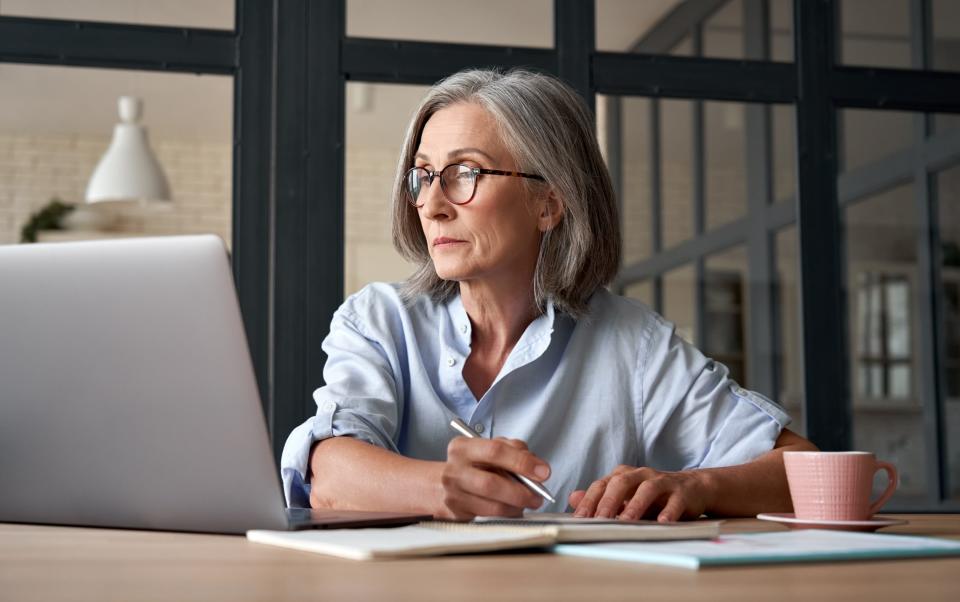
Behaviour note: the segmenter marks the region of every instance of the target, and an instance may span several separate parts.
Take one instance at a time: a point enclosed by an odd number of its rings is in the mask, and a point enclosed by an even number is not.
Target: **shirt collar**
[[[541,355],[548,347],[554,330],[555,314],[555,308],[552,298],[547,298],[545,305],[545,311],[531,322],[527,327],[508,358],[507,365],[515,367],[532,361]],[[465,340],[467,347],[469,347],[472,335],[472,324],[462,302],[459,292],[446,303],[449,317],[455,331]]]

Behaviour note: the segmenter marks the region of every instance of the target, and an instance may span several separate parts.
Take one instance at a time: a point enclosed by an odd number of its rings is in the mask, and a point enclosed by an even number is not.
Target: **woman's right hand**
[[[522,441],[503,438],[490,439],[455,437],[450,442],[447,449],[447,460],[444,464],[441,476],[444,506],[440,517],[467,521],[477,516],[520,516],[525,508],[537,509],[542,505],[543,499],[510,475],[508,471],[525,476],[540,483],[550,476],[550,468],[547,463],[533,454]]]

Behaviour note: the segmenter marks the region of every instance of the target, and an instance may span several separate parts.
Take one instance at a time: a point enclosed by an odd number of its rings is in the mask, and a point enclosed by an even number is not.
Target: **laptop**
[[[0,522],[10,522],[243,534],[247,530],[411,524],[431,517],[422,515],[286,509],[258,392],[225,245],[216,235],[204,235],[0,246]]]

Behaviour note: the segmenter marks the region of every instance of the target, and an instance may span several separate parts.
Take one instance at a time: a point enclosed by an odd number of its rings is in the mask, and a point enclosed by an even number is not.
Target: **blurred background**
[[[557,72],[572,82],[595,109],[598,138],[618,190],[625,245],[616,292],[642,300],[674,322],[680,334],[729,367],[736,380],[783,403],[796,421],[792,427],[826,448],[866,449],[900,466],[902,482],[891,509],[960,509],[960,114],[960,3],[949,0],[838,0],[832,4],[828,65],[852,86],[826,85],[802,98],[796,86],[805,76],[794,55],[817,41],[796,38],[793,0],[490,0],[481,3],[464,0],[341,0],[331,3],[158,0],[0,0],[0,244],[213,232],[234,248],[234,265],[265,406],[277,446],[311,408],[309,393],[321,383],[319,343],[338,302],[371,281],[399,281],[411,271],[390,243],[390,191],[406,123],[429,84],[463,66],[526,66]],[[171,198],[84,202],[91,175],[111,143],[120,96],[139,97],[150,147],[169,184]],[[804,196],[798,150],[798,111],[820,95],[828,100],[827,145],[809,147],[810,155],[828,158],[811,172],[831,186],[830,195]],[[833,299],[842,333],[804,334],[822,329],[816,313],[804,313],[804,283]],[[837,278],[817,282],[818,265],[801,269],[801,244],[836,249]],[[836,223],[811,221],[801,242],[797,207],[823,197],[833,203]],[[903,82],[945,83],[942,93],[891,102],[883,86],[903,90]],[[817,359],[842,366],[840,378],[814,366]],[[616,66],[614,60],[627,56],[655,58]],[[866,73],[878,86],[856,87]],[[55,199],[71,208],[58,214]]]

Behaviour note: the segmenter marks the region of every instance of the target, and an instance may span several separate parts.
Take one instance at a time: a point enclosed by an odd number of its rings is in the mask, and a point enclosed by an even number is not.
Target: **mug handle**
[[[874,472],[881,469],[887,472],[889,483],[886,489],[874,503],[869,507],[869,515],[872,516],[877,513],[880,509],[896,491],[899,483],[897,468],[891,463],[877,460]]]

